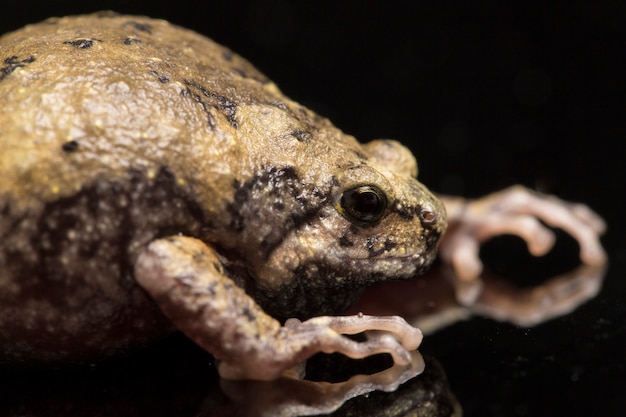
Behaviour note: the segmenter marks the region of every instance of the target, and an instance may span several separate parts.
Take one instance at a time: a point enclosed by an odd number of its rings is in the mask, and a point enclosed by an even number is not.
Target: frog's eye
[[[347,217],[352,220],[359,223],[373,223],[380,219],[383,215],[387,207],[387,199],[383,191],[373,186],[360,186],[344,191],[340,200],[338,210]]]

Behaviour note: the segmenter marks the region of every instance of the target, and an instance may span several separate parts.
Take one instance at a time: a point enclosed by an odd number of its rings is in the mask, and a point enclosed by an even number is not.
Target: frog
[[[363,144],[333,125],[331,121],[285,96],[273,82],[242,57],[202,35],[160,19],[101,12],[93,14],[52,18],[0,37],[0,266],[0,362],[13,365],[88,363],[139,349],[178,330],[215,357],[220,376],[227,379],[275,380],[318,352],[338,352],[352,358],[388,353],[396,364],[409,364],[423,334],[399,316],[340,315],[357,299],[362,289],[376,282],[409,278],[425,271],[434,261],[441,245],[441,258],[459,270],[465,281],[476,280],[482,267],[475,249],[488,237],[505,232],[521,235],[536,255],[551,249],[551,232],[535,218],[564,229],[580,242],[582,261],[596,264],[606,259],[598,238],[604,228],[601,218],[585,206],[562,202],[518,187],[476,201],[435,195],[419,181],[416,157],[398,141],[380,138]],[[364,340],[348,336],[365,332]]]

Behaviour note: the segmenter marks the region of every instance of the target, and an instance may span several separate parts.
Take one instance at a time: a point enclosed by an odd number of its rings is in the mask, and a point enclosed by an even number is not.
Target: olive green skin
[[[442,203],[414,178],[418,170],[408,151],[391,140],[362,145],[333,126],[329,121],[283,96],[276,86],[244,59],[200,35],[160,20],[107,13],[51,19],[0,37],[0,312],[0,361],[14,363],[40,361],[84,361],[133,349],[172,331],[172,326],[133,278],[133,264],[146,245],[157,238],[179,234],[199,238],[219,254],[227,274],[270,314],[280,319],[335,313],[345,308],[364,285],[380,280],[409,277],[423,270],[434,258],[437,241],[447,227]],[[374,185],[387,202],[381,218],[363,222],[347,212],[340,201],[345,189]]]

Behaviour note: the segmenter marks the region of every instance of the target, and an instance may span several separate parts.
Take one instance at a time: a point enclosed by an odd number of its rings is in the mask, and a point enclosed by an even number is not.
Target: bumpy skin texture
[[[201,341],[218,332],[208,347],[227,361],[232,350],[247,350],[259,329],[284,330],[252,302],[277,319],[338,313],[352,301],[359,288],[376,281],[409,277],[421,271],[433,260],[438,239],[446,229],[444,205],[413,177],[418,172],[411,153],[394,141],[377,141],[363,146],[318,115],[283,96],[276,86],[240,57],[200,35],[159,20],[104,13],[48,20],[0,37],[0,285],[0,361],[81,361],[136,347],[173,330],[172,324],[135,280],[135,273],[177,326],[206,305],[195,304],[193,286],[207,279],[200,298],[217,313],[183,329],[190,337]],[[385,196],[384,211],[373,220],[358,219],[343,206],[344,191],[370,185]],[[255,327],[225,336],[220,331],[242,316]],[[198,254],[186,264],[167,264],[186,257],[173,253],[181,244],[184,254]],[[228,299],[229,282],[246,291]],[[173,285],[190,291],[179,298]]]

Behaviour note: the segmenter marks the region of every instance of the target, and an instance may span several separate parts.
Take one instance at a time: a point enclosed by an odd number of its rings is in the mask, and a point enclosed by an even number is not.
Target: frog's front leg
[[[443,197],[448,217],[449,227],[442,241],[440,249],[441,258],[452,265],[458,278],[462,281],[470,281],[479,277],[482,271],[482,264],[478,256],[480,244],[496,235],[509,234],[516,235],[525,240],[532,255],[539,256],[549,252],[555,241],[554,234],[540,222],[549,226],[562,229],[573,237],[579,244],[581,261],[588,265],[602,265],[607,257],[598,237],[605,231],[605,222],[586,205],[567,202],[554,197],[535,192],[520,186],[514,186],[476,200],[466,200],[461,198]]]
[[[379,353],[390,353],[397,364],[410,364],[410,351],[418,348],[422,337],[421,332],[398,317],[372,317],[360,315],[349,317],[317,317],[304,322],[290,321],[284,326],[264,312],[244,291],[225,275],[222,264],[214,250],[199,240],[180,235],[153,241],[140,255],[135,265],[135,276],[138,283],[146,289],[163,311],[181,331],[219,360],[218,371],[222,377],[230,379],[274,380],[292,367],[318,352],[339,352],[353,358],[360,358]],[[385,332],[360,343],[341,335],[362,332],[368,330],[381,330]]]

